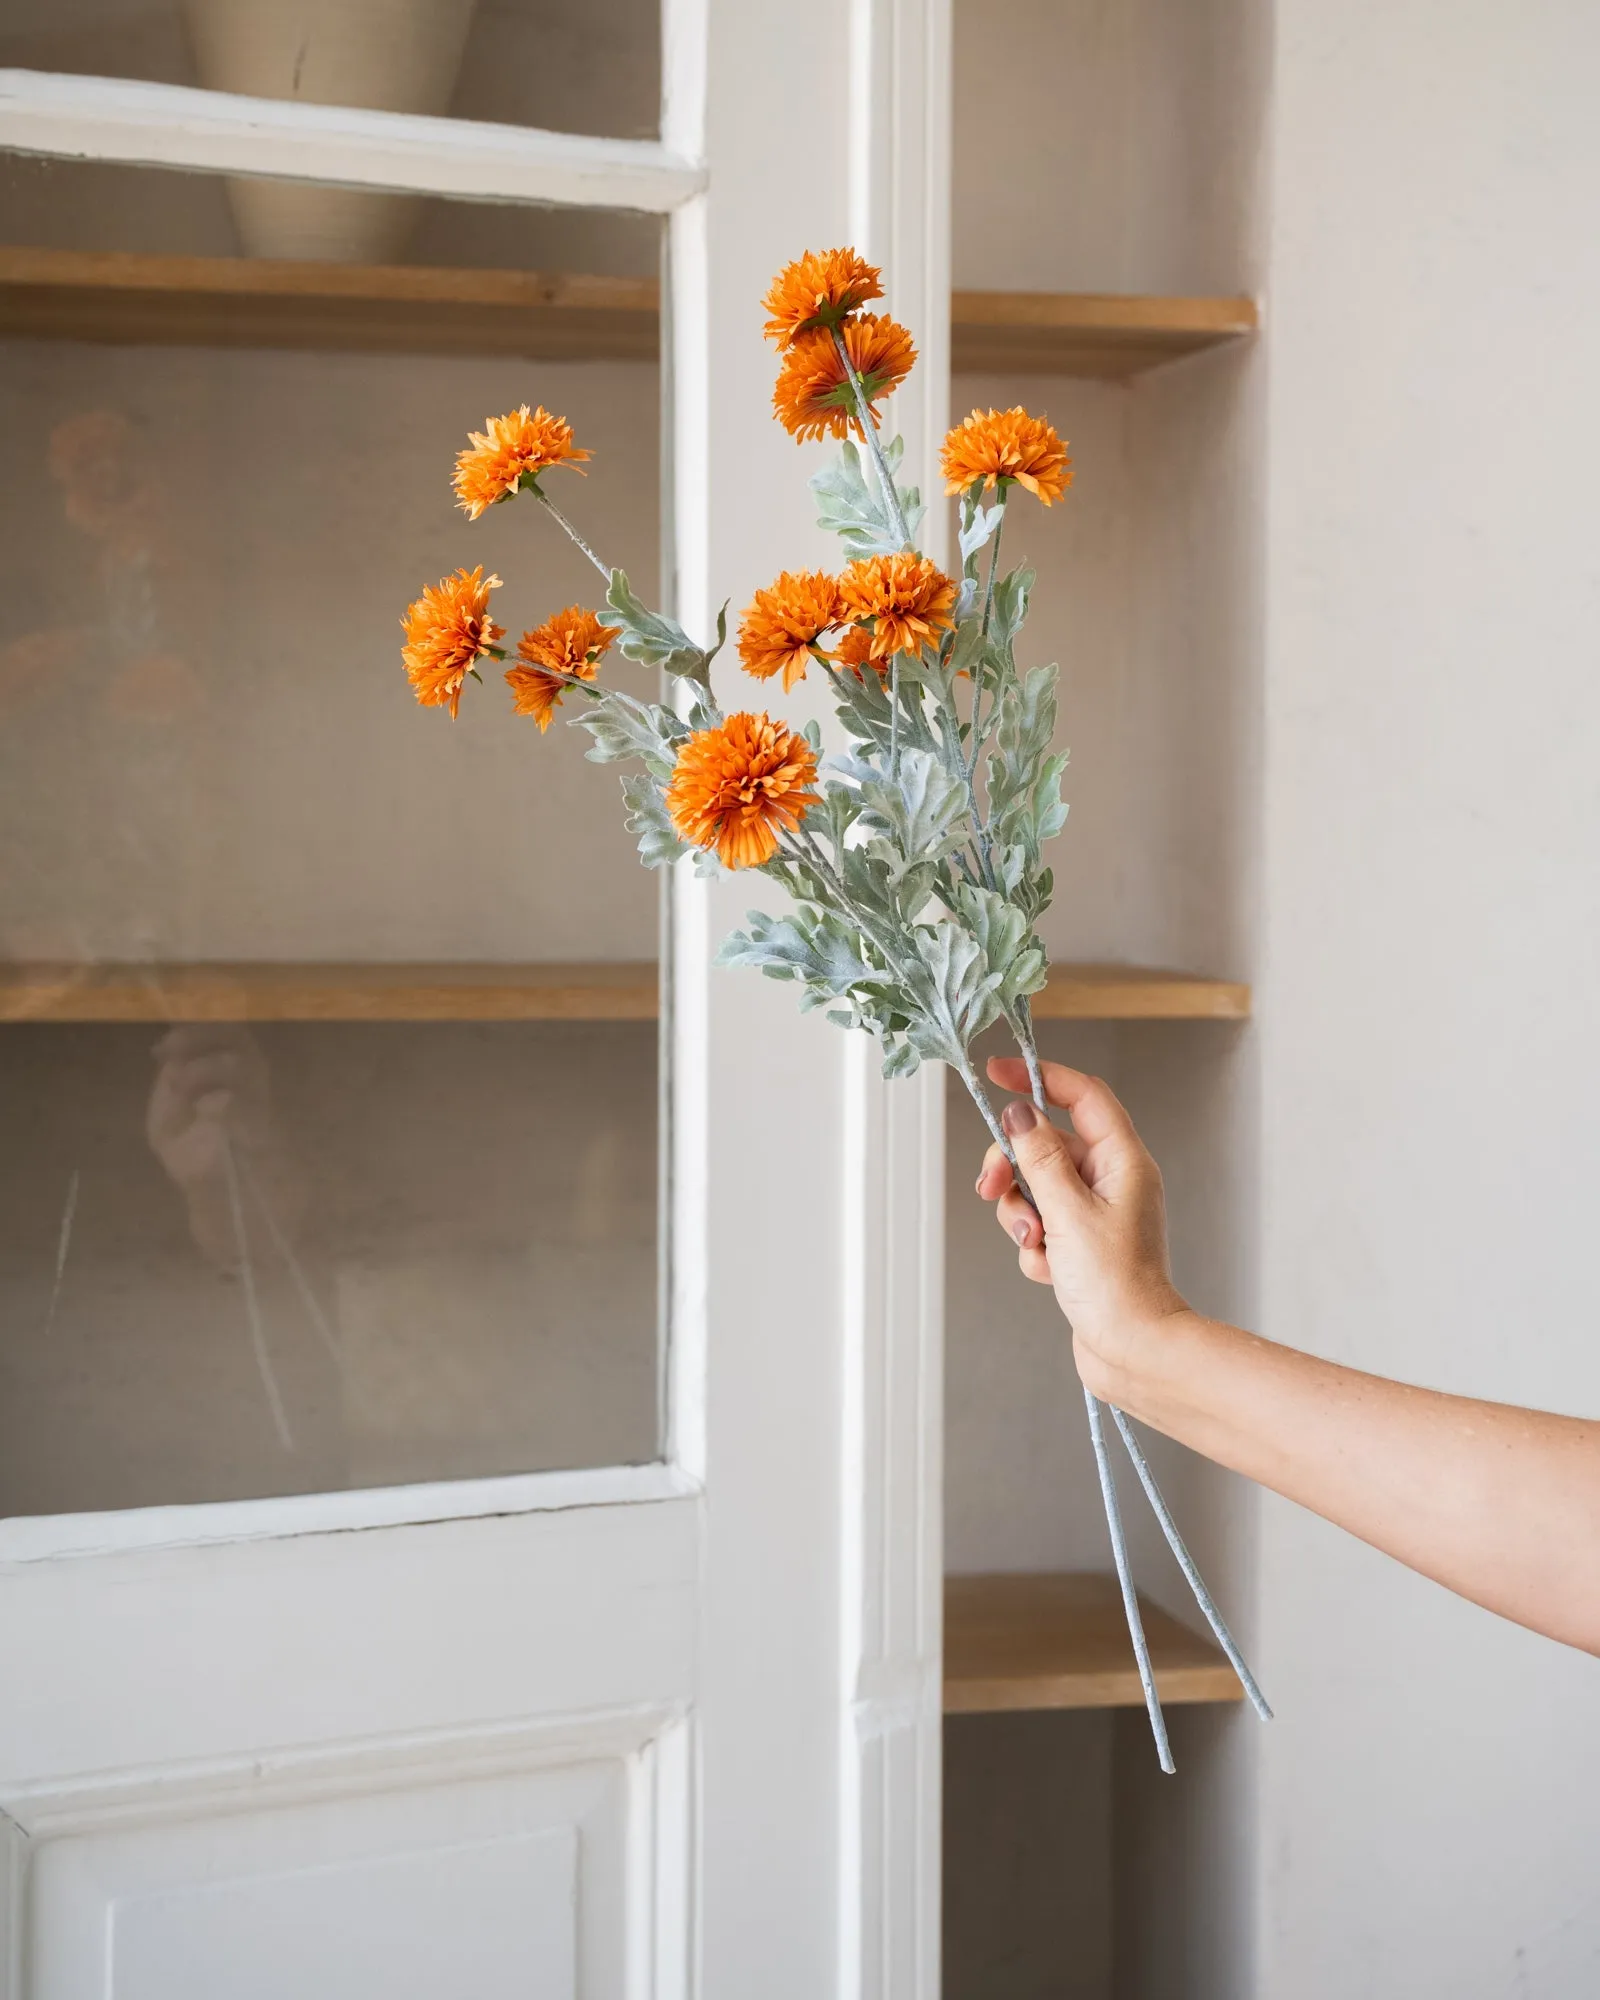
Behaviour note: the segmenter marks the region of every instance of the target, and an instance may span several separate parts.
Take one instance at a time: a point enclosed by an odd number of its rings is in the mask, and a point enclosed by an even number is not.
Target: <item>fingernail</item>
[[[1019,1247],[1027,1248],[1032,1232],[1031,1225],[1025,1221],[1018,1221],[1013,1227],[1012,1234]]]
[[[1032,1130],[1038,1119],[1033,1106],[1023,1099],[1014,1099],[1004,1107],[1001,1121],[1003,1129],[1014,1138]]]

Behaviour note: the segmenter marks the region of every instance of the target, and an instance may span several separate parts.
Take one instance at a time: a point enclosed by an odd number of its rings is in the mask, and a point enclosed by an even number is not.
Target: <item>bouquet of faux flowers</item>
[[[545,490],[545,475],[588,458],[565,421],[539,406],[492,419],[457,458],[454,489],[469,518],[526,491],[569,536],[605,580],[605,610],[569,606],[522,634],[505,675],[516,711],[546,729],[569,694],[582,704],[572,720],[594,737],[591,760],[634,764],[621,786],[644,865],[663,868],[689,856],[701,873],[756,868],[788,891],[788,914],[753,913],[718,956],[798,985],[801,1006],[878,1039],[886,1077],[907,1076],[929,1058],[956,1069],[1015,1171],[1017,1161],[969,1056],[974,1038],[1002,1018],[1021,1049],[1038,1108],[1046,1109],[1029,1003],[1049,969],[1035,926],[1053,891],[1042,850],[1064,825],[1063,755],[1054,752],[1057,668],[1016,664],[1033,572],[999,567],[1003,520],[1016,486],[1052,506],[1072,480],[1067,450],[1051,424],[1020,409],[975,411],[943,441],[945,491],[959,500],[960,576],[947,575],[914,546],[923,509],[916,489],[898,483],[902,444],[879,440],[880,406],[908,375],[917,357],[907,329],[865,306],[883,296],[880,271],[849,249],[807,254],[778,275],[763,305],[781,359],[772,407],[792,437],[839,439],[839,457],[811,480],[821,524],[839,534],[846,560],[840,572],[784,572],[744,610],[735,642],[745,672],[789,689],[814,670],[825,677],[849,748],[825,759],[816,723],[795,729],[766,712],[724,712],[712,690],[712,666],[726,639],[725,609],[709,648],[636,598],[623,571],[605,564]],[[418,701],[456,713],[467,675],[507,657],[488,606],[499,577],[460,569],[408,608],[403,659]],[[1085,1391],[1089,1423],[1128,1621],[1162,1766],[1173,1767],[1131,1578],[1099,1402]],[[1270,1714],[1186,1550],[1126,1417],[1112,1412],[1142,1484],[1203,1611],[1261,1714]],[[599,679],[610,651],[677,682],[676,700],[643,700]]]

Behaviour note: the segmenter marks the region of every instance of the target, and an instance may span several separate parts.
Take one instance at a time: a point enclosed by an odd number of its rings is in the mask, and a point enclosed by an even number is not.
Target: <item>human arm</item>
[[[1075,1358],[1084,1383],[1101,1399],[1324,1517],[1467,1598],[1556,1639],[1600,1655],[1600,1423],[1418,1389],[1317,1359],[1196,1313],[1171,1284],[1160,1172],[1107,1085],[1061,1065],[1044,1065],[1048,1100],[1071,1113],[1074,1131],[1061,1131],[1017,1098],[1002,1119],[1040,1212],[1025,1201],[998,1146],[987,1155],[977,1187],[1015,1241],[1024,1275],[1052,1286],[1072,1326]],[[991,1079],[1012,1090],[1027,1089],[1021,1061],[991,1062]]]

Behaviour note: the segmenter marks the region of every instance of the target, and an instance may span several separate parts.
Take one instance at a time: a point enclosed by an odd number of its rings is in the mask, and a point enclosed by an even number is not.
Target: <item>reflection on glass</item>
[[[12,0],[0,18],[0,66],[123,77],[271,98],[427,114],[620,137],[651,137],[660,129],[660,0],[367,0],[54,0]]]
[[[654,1038],[649,1024],[437,1025],[9,1026],[0,1032],[0,1322],[0,1513],[19,1514],[159,1504],[650,1459],[656,1452]]]
[[[0,410],[0,970],[45,965],[26,1009],[62,1025],[0,1023],[0,1509],[40,1513],[649,1459],[656,1451],[655,1027],[649,1022],[451,1019],[448,1001],[407,1017],[383,968],[653,961],[656,893],[571,730],[538,734],[483,706],[455,725],[414,705],[399,661],[399,614],[419,590],[467,559],[514,578],[495,608],[513,633],[595,593],[580,555],[509,505],[468,526],[442,474],[469,428],[525,400],[562,410],[590,450],[585,518],[650,589],[659,544],[655,362],[518,353],[379,342],[315,298],[290,325],[247,319],[205,345],[204,303],[170,290],[136,323],[99,309],[78,337],[59,298],[2,350]],[[231,228],[219,183],[206,177],[8,165],[0,174],[0,241],[30,227],[61,248],[131,216],[167,248],[206,258],[201,218]],[[309,998],[270,1022],[207,1018],[176,997],[185,966],[306,966]],[[110,965],[136,1000],[80,1025],[98,969]],[[608,217],[646,268],[660,253],[654,221]],[[116,195],[102,207],[84,199],[79,170]]]

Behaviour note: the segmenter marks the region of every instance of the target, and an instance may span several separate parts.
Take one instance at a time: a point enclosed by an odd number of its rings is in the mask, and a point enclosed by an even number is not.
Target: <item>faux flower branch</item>
[[[1046,1106],[1029,1000],[1049,974],[1036,923],[1053,895],[1043,848],[1063,828],[1065,755],[1054,752],[1057,668],[1016,663],[1034,573],[1000,566],[1001,531],[1016,487],[1051,507],[1072,483],[1067,447],[1049,423],[1020,409],[975,411],[945,437],[941,457],[946,494],[958,499],[960,575],[948,575],[914,546],[923,510],[917,489],[899,483],[902,442],[880,440],[881,406],[914,367],[912,336],[889,315],[864,310],[882,295],[881,273],[850,249],[806,254],[779,274],[763,304],[781,362],[772,402],[777,419],[796,439],[837,438],[839,456],[811,479],[822,525],[839,535],[845,559],[840,571],[785,572],[757,593],[740,620],[735,645],[745,672],[788,690],[815,670],[826,679],[849,749],[824,759],[820,729],[747,709],[725,714],[712,689],[712,666],[726,639],[725,612],[709,649],[635,597],[625,573],[604,563],[544,488],[548,473],[587,461],[566,421],[538,407],[492,419],[457,458],[453,487],[469,518],[524,492],[547,511],[606,581],[604,610],[569,606],[522,634],[504,674],[516,710],[545,729],[570,694],[584,705],[572,720],[594,737],[591,760],[634,764],[621,786],[644,865],[663,868],[689,856],[701,874],[755,868],[788,891],[787,914],[753,912],[718,957],[799,985],[801,1007],[877,1038],[886,1077],[909,1075],[930,1058],[955,1068],[1015,1171],[1016,1159],[970,1056],[973,1039],[1001,1019],[1018,1042],[1039,1108]],[[489,601],[501,579],[461,569],[408,607],[403,662],[419,702],[457,712],[464,684],[484,660],[507,661]],[[1124,1604],[1162,1767],[1174,1768],[1133,1587],[1099,1401],[1084,1394]],[[1182,1542],[1130,1424],[1112,1416],[1175,1556],[1259,1713],[1270,1713]],[[679,702],[641,700],[600,677],[612,653],[679,682]]]

